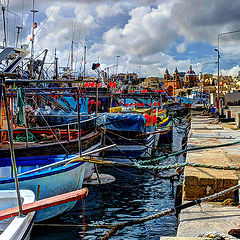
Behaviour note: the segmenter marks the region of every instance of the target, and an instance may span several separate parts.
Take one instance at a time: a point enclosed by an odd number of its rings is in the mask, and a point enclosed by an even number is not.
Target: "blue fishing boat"
[[[159,137],[158,141],[158,145],[165,144],[170,144],[172,143],[173,131],[173,124],[171,119],[168,115],[166,110],[162,111],[161,111],[158,116],[157,129]]]
[[[40,157],[16,158],[17,165],[19,177],[18,176],[20,188],[30,190],[36,195],[36,199],[39,200],[61,194],[80,189],[82,185],[85,173],[86,163],[79,162],[71,163],[66,166],[66,162],[72,158],[67,158],[62,161],[64,159],[60,156],[44,156]],[[0,190],[8,190],[15,189],[14,180],[12,173],[11,166],[11,162],[9,158],[3,158],[0,162]],[[51,218],[63,213],[64,212],[72,209],[76,202],[76,201],[45,209],[41,210],[37,212],[36,219],[37,222]]]
[[[101,156],[108,160],[113,160],[120,163],[126,163],[130,164],[138,160],[140,157],[151,156],[153,148],[153,146],[157,140],[155,135],[148,131],[146,127],[146,121],[145,117],[141,114],[132,114],[108,113],[110,114],[105,114],[100,117],[101,121],[105,124],[106,129],[105,140],[106,143],[117,144],[117,146],[113,148],[103,152]]]

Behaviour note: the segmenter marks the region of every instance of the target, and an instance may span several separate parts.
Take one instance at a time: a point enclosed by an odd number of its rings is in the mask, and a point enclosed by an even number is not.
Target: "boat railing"
[[[24,131],[25,132],[26,140],[25,144],[27,148],[29,145],[29,140],[28,138],[29,132],[36,130],[45,130],[66,129],[66,134],[67,142],[70,142],[71,138],[70,134],[70,130],[72,126],[77,126],[78,124],[78,122],[72,122],[74,123],[62,124],[50,126],[33,127],[29,128],[28,127],[24,128],[18,128],[12,129],[13,133],[16,132],[20,131]],[[92,121],[96,119],[96,117],[92,117],[92,118],[84,120],[81,121],[80,124],[86,123]],[[6,132],[9,130],[5,129],[0,129],[0,133],[2,132]],[[61,138],[61,137],[62,136],[58,137]],[[87,130],[89,130],[88,128]],[[76,129],[77,131],[77,128]]]

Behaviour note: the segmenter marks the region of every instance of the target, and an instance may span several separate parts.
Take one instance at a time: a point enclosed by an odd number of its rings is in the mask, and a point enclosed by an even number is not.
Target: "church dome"
[[[196,75],[195,71],[193,71],[192,66],[191,64],[189,67],[189,69],[186,74],[186,75],[191,76]]]

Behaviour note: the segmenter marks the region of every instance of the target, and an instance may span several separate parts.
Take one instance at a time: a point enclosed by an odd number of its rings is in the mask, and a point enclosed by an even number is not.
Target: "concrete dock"
[[[179,218],[179,223],[177,233],[177,237],[172,238],[166,237],[161,237],[162,240],[173,239],[189,239],[211,232],[217,232],[227,234],[230,229],[240,229],[240,209],[236,206],[223,206],[223,200],[234,197],[233,193],[226,196],[224,196],[218,199],[214,202],[203,203],[199,206],[195,206],[181,211]],[[220,170],[205,168],[185,167],[183,185],[183,202],[193,200],[213,194],[238,184],[240,175],[240,171],[224,170]],[[240,140],[240,130],[235,128],[235,123],[219,123],[216,119],[205,116],[197,115],[192,117],[191,128],[188,138],[188,148],[200,146],[209,146],[234,142]],[[187,152],[186,161],[195,163],[216,165],[223,166],[240,166],[240,145],[236,145],[229,147],[216,148],[205,150],[201,150],[193,152]]]

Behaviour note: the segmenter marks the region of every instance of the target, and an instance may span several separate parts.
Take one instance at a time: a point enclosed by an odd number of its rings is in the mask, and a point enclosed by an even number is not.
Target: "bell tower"
[[[197,81],[197,76],[195,72],[194,70],[193,72],[192,65],[191,66],[190,64],[189,69],[185,75],[185,87],[187,88],[191,88],[195,86]]]

